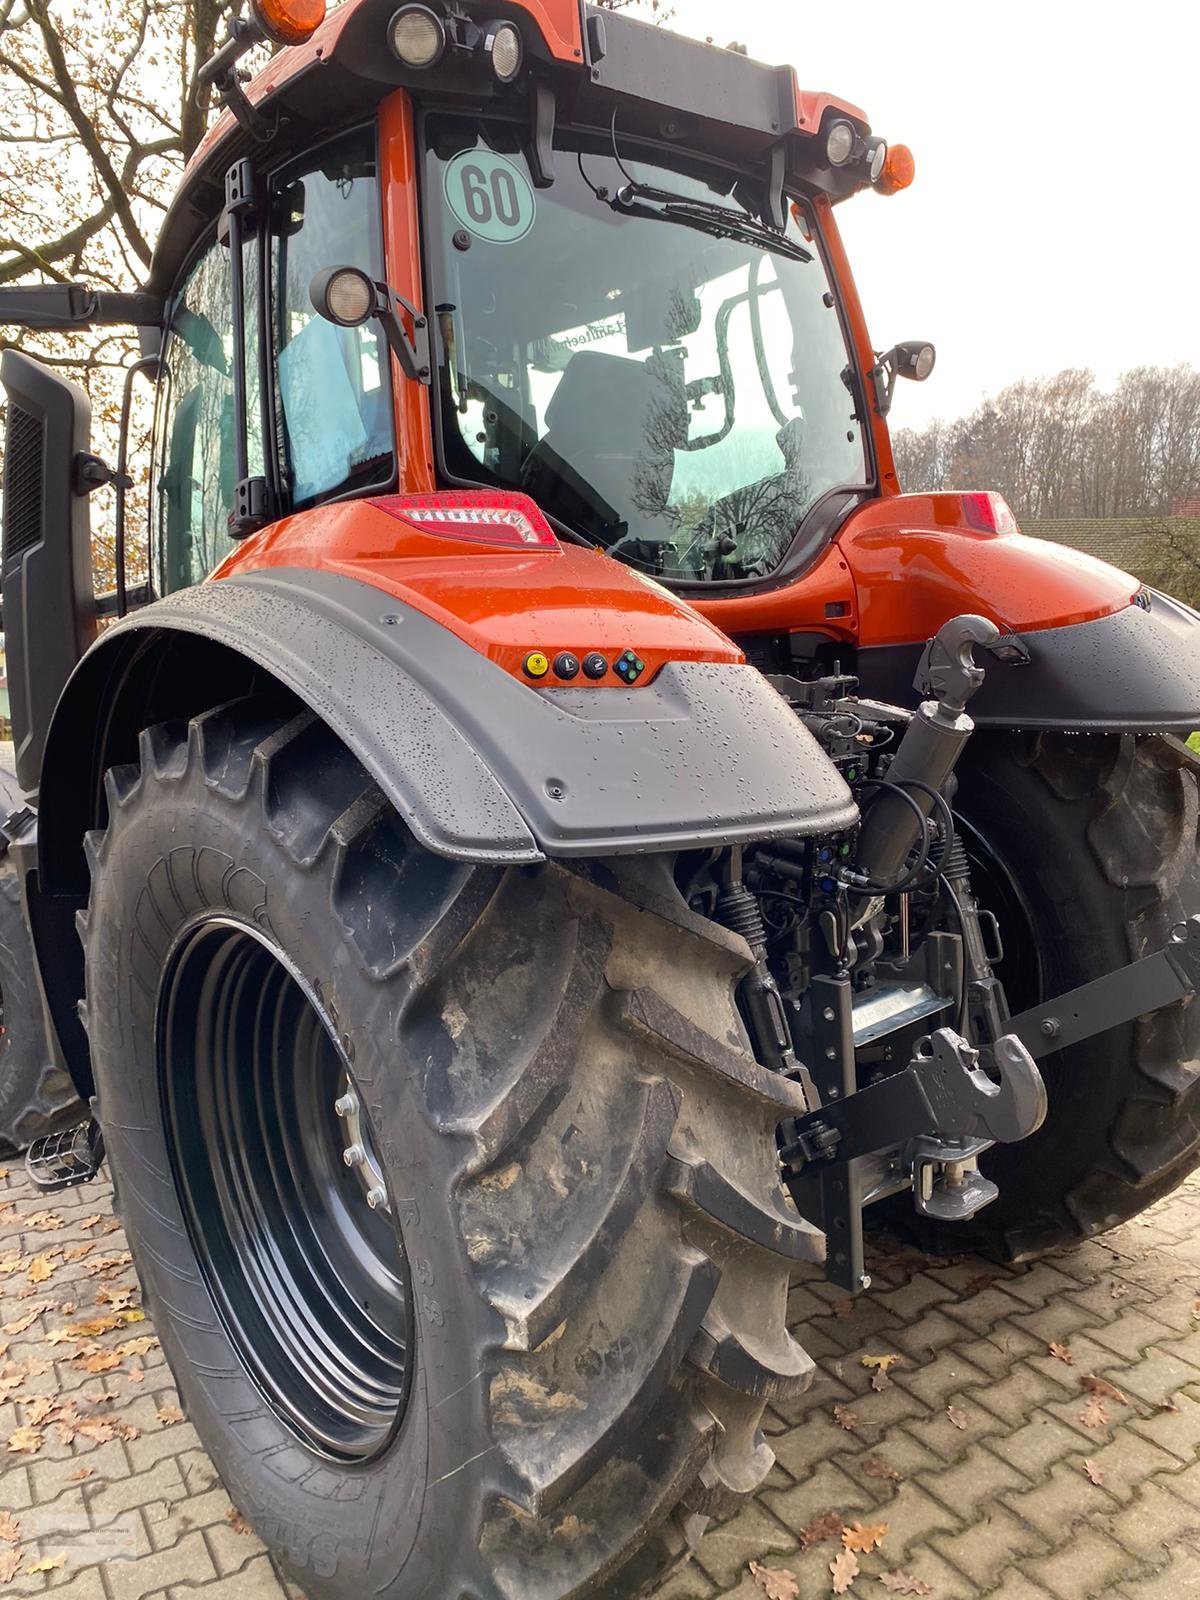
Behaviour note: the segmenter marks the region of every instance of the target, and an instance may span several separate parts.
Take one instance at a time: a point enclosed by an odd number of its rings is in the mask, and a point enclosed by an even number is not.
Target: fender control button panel
[[[550,671],[550,663],[548,658],[543,652],[533,651],[525,656],[522,669],[529,678],[536,681],[544,679]]]
[[[613,670],[629,685],[635,684],[645,670],[645,662],[631,650],[627,650],[616,662]]]

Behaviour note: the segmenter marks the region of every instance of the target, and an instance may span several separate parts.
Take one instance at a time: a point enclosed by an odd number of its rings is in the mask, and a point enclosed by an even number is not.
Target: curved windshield
[[[809,511],[831,490],[865,485],[867,469],[841,325],[808,220],[794,215],[780,247],[737,198],[736,177],[651,163],[627,151],[559,139],[552,186],[534,187],[518,130],[499,123],[447,116],[430,118],[427,136],[428,214],[441,218],[434,237],[443,445],[452,475],[522,489],[568,526],[642,570],[679,582],[732,581],[763,576],[780,565]]]

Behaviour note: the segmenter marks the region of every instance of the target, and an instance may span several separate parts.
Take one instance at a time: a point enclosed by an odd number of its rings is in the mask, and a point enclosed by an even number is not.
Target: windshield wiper
[[[813,254],[791,239],[745,214],[739,214],[717,204],[630,182],[623,187],[609,203],[612,209],[626,215],[677,222],[716,237],[753,245],[791,259],[807,263],[813,260]]]

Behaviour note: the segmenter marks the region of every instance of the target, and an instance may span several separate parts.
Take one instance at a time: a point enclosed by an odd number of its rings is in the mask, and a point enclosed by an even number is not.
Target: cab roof
[[[604,128],[619,106],[622,130],[757,163],[781,147],[790,164],[805,165],[801,152],[833,117],[853,122],[864,136],[870,131],[865,114],[853,104],[829,94],[801,89],[794,67],[769,65],[576,0],[461,0],[458,8],[484,21],[511,20],[521,28],[526,65],[514,84],[503,86],[467,74],[461,83],[442,71],[419,73],[405,68],[387,46],[387,27],[397,0],[342,0],[306,43],[281,49],[245,88],[247,100],[265,117],[273,135],[265,145],[252,137],[227,108],[197,146],[162,231],[148,286],[159,293],[169,290],[183,261],[221,208],[225,170],[244,155],[274,164],[371,108],[398,87],[499,108],[530,94],[532,83],[548,83],[554,90],[559,116]],[[864,185],[830,169],[822,185],[836,200]]]

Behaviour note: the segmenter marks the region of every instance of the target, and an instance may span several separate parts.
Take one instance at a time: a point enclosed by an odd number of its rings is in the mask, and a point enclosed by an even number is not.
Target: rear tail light
[[[994,492],[973,492],[962,494],[959,498],[965,522],[974,530],[993,535],[1019,533],[1019,527],[1013,512],[1002,495]]]
[[[372,500],[373,505],[396,518],[433,535],[513,549],[558,549],[558,541],[551,527],[534,502],[525,495],[506,491],[469,491],[436,495],[384,497]]]

